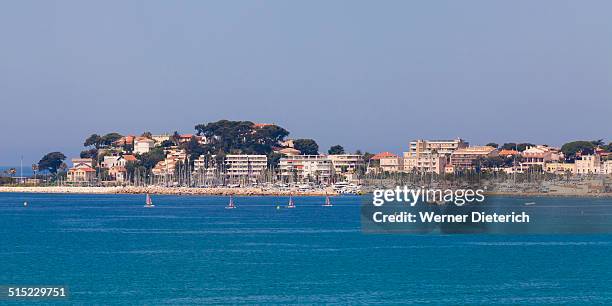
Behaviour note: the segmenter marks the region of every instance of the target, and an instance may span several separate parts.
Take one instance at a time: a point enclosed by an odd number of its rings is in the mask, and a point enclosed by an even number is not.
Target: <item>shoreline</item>
[[[183,187],[161,187],[157,186],[143,187],[126,186],[106,187],[86,187],[64,186],[48,186],[42,187],[0,187],[0,193],[36,193],[59,194],[147,194],[145,193],[160,195],[191,195],[214,196],[226,196],[230,195],[241,196],[323,196],[328,195],[333,196],[339,194],[330,188],[322,190],[305,191],[289,190],[267,190],[260,188],[240,188],[218,187],[205,188]],[[593,198],[612,198],[612,193],[596,193],[574,192],[551,193],[531,192],[485,192],[485,196],[538,197],[570,197]]]
[[[195,195],[226,196],[230,195],[241,196],[287,196],[291,195],[300,196],[312,196],[339,195],[332,189],[306,191],[288,190],[284,191],[276,190],[266,190],[259,188],[238,188],[220,187],[204,188],[182,187],[160,187],[156,186],[146,187],[122,186],[116,187],[84,187],[62,186],[47,186],[45,187],[0,187],[0,193],[36,193],[59,194],[147,194],[145,193],[160,195]]]

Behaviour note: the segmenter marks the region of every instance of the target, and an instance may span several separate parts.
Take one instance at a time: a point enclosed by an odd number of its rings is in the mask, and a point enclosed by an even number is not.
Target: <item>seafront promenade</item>
[[[37,193],[54,193],[77,194],[142,194],[146,193],[155,194],[184,195],[216,195],[261,196],[280,196],[291,195],[310,196],[335,195],[337,194],[332,188],[324,189],[301,191],[302,190],[291,190],[269,189],[251,187],[249,188],[237,188],[221,187],[201,188],[179,187],[168,187],[154,186],[142,187],[130,186],[108,187],[84,187],[62,186],[28,187],[0,187],[0,192]]]

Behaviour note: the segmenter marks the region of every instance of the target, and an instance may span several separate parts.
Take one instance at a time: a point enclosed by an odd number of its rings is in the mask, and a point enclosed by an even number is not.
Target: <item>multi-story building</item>
[[[201,155],[196,159],[194,161],[193,169],[193,173],[197,179],[205,180],[214,178],[218,170],[219,170],[217,166],[216,155]],[[204,182],[199,182],[202,183]]]
[[[115,166],[125,166],[127,161],[126,160],[123,156],[104,156],[103,162],[102,162],[101,166],[105,168],[109,169]]]
[[[444,155],[448,156],[454,152],[455,150],[468,147],[469,144],[462,139],[458,138],[453,140],[417,140],[410,142],[409,147],[409,156],[415,156],[425,154],[430,154],[435,153]]]
[[[389,172],[391,173],[396,172],[403,171],[403,159],[396,155],[392,153],[388,152],[383,152],[375,155],[370,159],[374,161],[378,161],[378,165],[377,168],[382,172]]]
[[[68,170],[67,175],[67,180],[70,182],[91,182],[95,180],[96,176],[96,171],[93,167],[94,160],[91,158],[74,158],[72,160],[73,166]]]
[[[559,161],[562,157],[562,154],[556,149],[546,146],[539,145],[534,147],[528,147],[525,151],[521,152],[522,159],[521,164],[528,167],[537,166],[544,168],[546,163]]]
[[[148,152],[154,147],[155,143],[155,141],[149,138],[143,137],[136,137],[134,141],[134,145],[133,152],[136,154],[143,154]]]
[[[475,146],[473,147],[461,148],[454,151],[451,155],[451,164],[455,170],[472,168],[474,166],[474,162],[480,158],[484,158],[496,156],[498,152],[494,147],[488,146]]]
[[[78,168],[70,168],[67,173],[67,181],[72,182],[92,182],[95,180],[96,176],[96,171],[94,168],[88,167],[80,167]]]
[[[225,173],[228,178],[242,178],[240,177],[254,178],[260,176],[267,168],[267,155],[226,155],[225,160]]]
[[[599,155],[584,155],[575,161],[576,171],[577,174],[598,174],[602,172],[602,164],[601,159]]]
[[[328,155],[328,157],[331,161],[335,172],[341,174],[352,174],[356,172],[358,168],[364,166],[364,161],[362,155],[354,154],[337,154],[335,155]]]
[[[607,160],[602,162],[602,173],[605,174],[612,174],[612,160]]]
[[[125,167],[124,166],[116,165],[117,166],[113,166],[108,170],[108,174],[112,180],[119,182],[124,182],[127,178],[127,171]]]
[[[297,155],[295,156],[289,156],[280,159],[279,165],[281,177],[286,181],[302,181],[329,182],[333,174],[334,168],[331,160],[327,156],[321,155]]]
[[[571,174],[576,173],[576,164],[574,163],[568,163],[552,162],[548,162],[550,163],[546,163],[543,169],[548,173],[563,174],[568,172],[573,173]]]
[[[411,172],[415,171],[421,173],[433,173],[440,174],[445,172],[445,167],[447,162],[447,158],[445,155],[436,153],[424,153],[426,154],[418,153],[412,156],[410,152],[405,152],[403,160],[404,172]]]

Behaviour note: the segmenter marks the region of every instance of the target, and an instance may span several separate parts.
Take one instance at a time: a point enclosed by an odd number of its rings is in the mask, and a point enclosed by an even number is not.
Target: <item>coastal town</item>
[[[519,190],[517,176],[520,184],[533,183],[532,178],[537,178],[538,187],[541,192],[542,182],[558,180],[575,187],[582,181],[591,186],[591,181],[601,182],[597,188],[589,187],[588,193],[605,193],[610,191],[606,178],[612,174],[612,148],[601,140],[570,142],[558,148],[543,144],[515,143],[472,145],[464,139],[434,140],[421,139],[410,141],[402,154],[387,152],[346,152],[341,145],[335,145],[322,154],[314,139],[289,139],[289,132],[274,124],[222,120],[196,126],[196,133],[190,134],[173,133],[157,134],[146,132],[137,136],[112,133],[101,136],[93,134],[84,141],[85,148],[80,155],[70,158],[59,152],[52,152],[44,156],[38,164],[32,165],[33,175],[29,177],[15,176],[16,170],[5,171],[2,183],[7,186],[126,187],[201,188],[218,192],[219,188],[248,188],[259,190],[348,193],[361,193],[364,186],[380,183],[395,184],[399,183],[428,184],[442,182],[457,185],[476,176],[490,184],[491,190]]]

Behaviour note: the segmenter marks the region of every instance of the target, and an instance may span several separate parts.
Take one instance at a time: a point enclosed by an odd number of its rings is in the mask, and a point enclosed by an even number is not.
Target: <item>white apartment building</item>
[[[612,160],[607,160],[602,163],[602,173],[605,174],[612,174]]]
[[[416,156],[422,154],[429,154],[436,153],[448,156],[458,149],[468,147],[469,144],[460,138],[457,138],[453,140],[417,140],[410,142],[409,147],[409,152],[408,152],[410,156]]]
[[[267,155],[226,155],[225,160],[225,173],[229,178],[252,177],[250,178],[256,177],[262,174],[267,168]]]
[[[363,167],[364,163],[363,156],[355,154],[338,154],[336,155],[330,155],[326,156],[331,160],[335,172],[340,174],[347,173],[355,173],[358,167]]]
[[[404,172],[410,172],[415,171],[421,173],[433,173],[440,174],[444,173],[447,159],[443,154],[424,154],[418,153],[414,156],[409,152],[404,152],[403,164],[404,168]]]
[[[460,169],[469,169],[473,167],[475,162],[480,158],[484,158],[493,157],[498,155],[498,151],[494,147],[488,146],[475,146],[473,147],[462,148],[453,152],[450,159],[451,163],[455,170]]]
[[[575,161],[576,169],[576,174],[598,174],[602,172],[602,164],[601,159],[599,155],[584,155]]]
[[[194,164],[193,173],[197,175],[202,178],[213,178],[217,170],[217,166],[216,155],[207,156],[205,155],[201,155],[196,159],[194,160]]]
[[[329,182],[332,176],[334,169],[333,163],[327,156],[321,155],[295,155],[297,156],[292,156],[281,158],[279,164],[280,174],[283,179],[287,181],[306,181]]]
[[[133,152],[136,154],[143,154],[148,152],[154,147],[155,143],[155,141],[151,139],[144,137],[136,137],[134,141],[134,145]]]
[[[121,156],[104,156],[104,159],[102,163],[102,167],[109,169],[110,169],[116,166],[120,166],[124,167],[125,166],[127,161]]]
[[[557,149],[541,145],[537,145],[539,146],[529,147],[524,151],[520,153],[523,159],[521,163],[524,166],[530,167],[533,166],[540,166],[543,170],[546,163],[551,162],[556,162],[562,159],[562,153]]]

